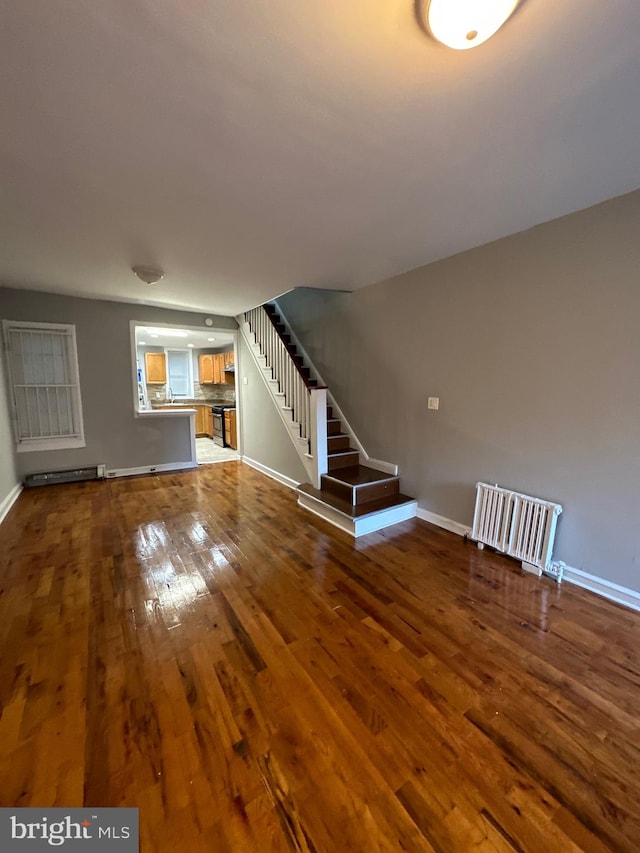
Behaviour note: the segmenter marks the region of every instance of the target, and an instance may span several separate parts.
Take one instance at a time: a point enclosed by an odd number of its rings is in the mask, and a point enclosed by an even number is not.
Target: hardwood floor
[[[231,461],[180,474],[38,488],[24,492],[0,530],[0,806],[139,806],[143,853],[159,851],[496,851],[636,851],[640,846],[639,615],[575,588],[520,574],[518,565],[417,519],[355,541],[295,505],[295,494],[241,463]]]

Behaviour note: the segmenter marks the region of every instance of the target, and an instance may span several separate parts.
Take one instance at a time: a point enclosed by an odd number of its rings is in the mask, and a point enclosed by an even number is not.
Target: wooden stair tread
[[[310,484],[306,483],[298,486],[298,491],[311,496],[352,518],[358,518],[414,501],[415,499],[403,494],[398,494],[388,497],[374,500],[358,505],[353,505],[349,502],[323,490],[316,489]]]
[[[328,456],[338,456],[348,454],[358,453],[357,449],[349,447],[347,448],[343,448],[336,450],[328,450]]]
[[[357,486],[387,480],[397,479],[398,478],[394,475],[360,465],[347,467],[323,475],[342,482],[351,486]]]

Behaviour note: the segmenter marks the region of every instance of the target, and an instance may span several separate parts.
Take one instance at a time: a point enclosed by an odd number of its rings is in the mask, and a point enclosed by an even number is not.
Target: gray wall
[[[16,470],[14,444],[12,433],[11,417],[8,406],[8,395],[5,380],[5,368],[4,361],[0,356],[0,506],[19,481]]]
[[[242,454],[300,483],[308,480],[304,467],[276,409],[273,401],[243,338],[239,336],[240,361],[237,367],[237,379],[241,408]],[[248,384],[244,384],[243,378],[247,376]]]
[[[135,418],[133,408],[133,366],[131,353],[130,322],[174,324],[204,328],[204,317],[213,316],[215,327],[233,330],[238,326],[233,318],[164,309],[140,305],[76,298],[31,291],[0,288],[0,319],[75,324],[76,332],[86,448],[17,454],[19,476],[33,472],[100,463],[105,463],[108,468],[127,468],[189,461],[191,454],[189,419],[176,417]]]
[[[640,428],[640,191],[363,289],[351,295],[298,289],[279,299],[283,309],[371,456],[399,463],[404,491],[417,497],[421,507],[468,525],[472,519],[476,481],[483,480],[563,503],[554,557],[596,575],[639,591]],[[440,396],[440,411],[427,410],[427,396]]]

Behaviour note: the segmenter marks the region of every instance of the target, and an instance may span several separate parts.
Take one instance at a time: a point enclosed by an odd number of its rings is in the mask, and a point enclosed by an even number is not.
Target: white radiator
[[[538,574],[543,571],[561,580],[561,571],[551,560],[558,516],[563,508],[558,504],[483,483],[478,483],[474,516],[471,537],[481,547],[488,545],[499,551],[522,561],[523,568]]]

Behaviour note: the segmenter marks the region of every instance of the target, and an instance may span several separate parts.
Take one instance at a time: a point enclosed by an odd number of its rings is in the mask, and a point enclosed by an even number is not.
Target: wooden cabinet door
[[[230,411],[230,425],[229,444],[234,450],[237,449],[237,440],[236,417],[236,409]]]
[[[222,384],[224,380],[223,378],[224,374],[224,354],[218,353],[213,356],[213,380],[214,384]]]
[[[235,384],[235,374],[233,371],[225,371],[223,374],[223,379],[222,381],[226,384],[232,385]],[[234,365],[234,355],[233,351],[229,351],[231,352],[224,353],[224,366],[230,365]]]
[[[207,435],[211,438],[213,438],[213,414],[211,408],[207,407],[206,414],[206,427],[205,431]]]
[[[235,409],[225,410],[224,416],[225,418],[225,438],[228,445],[234,449],[237,449],[236,420],[236,413]]]
[[[199,382],[202,384],[212,384],[214,381],[214,373],[213,360],[214,356],[210,354],[201,354],[198,361],[199,365]]]
[[[166,384],[167,379],[166,372],[166,359],[164,353],[148,353],[145,353],[145,362],[146,382],[149,384]]]
[[[195,406],[196,410],[195,427],[196,435],[200,436],[204,436],[206,433],[206,419],[207,407],[198,405],[199,406]]]

